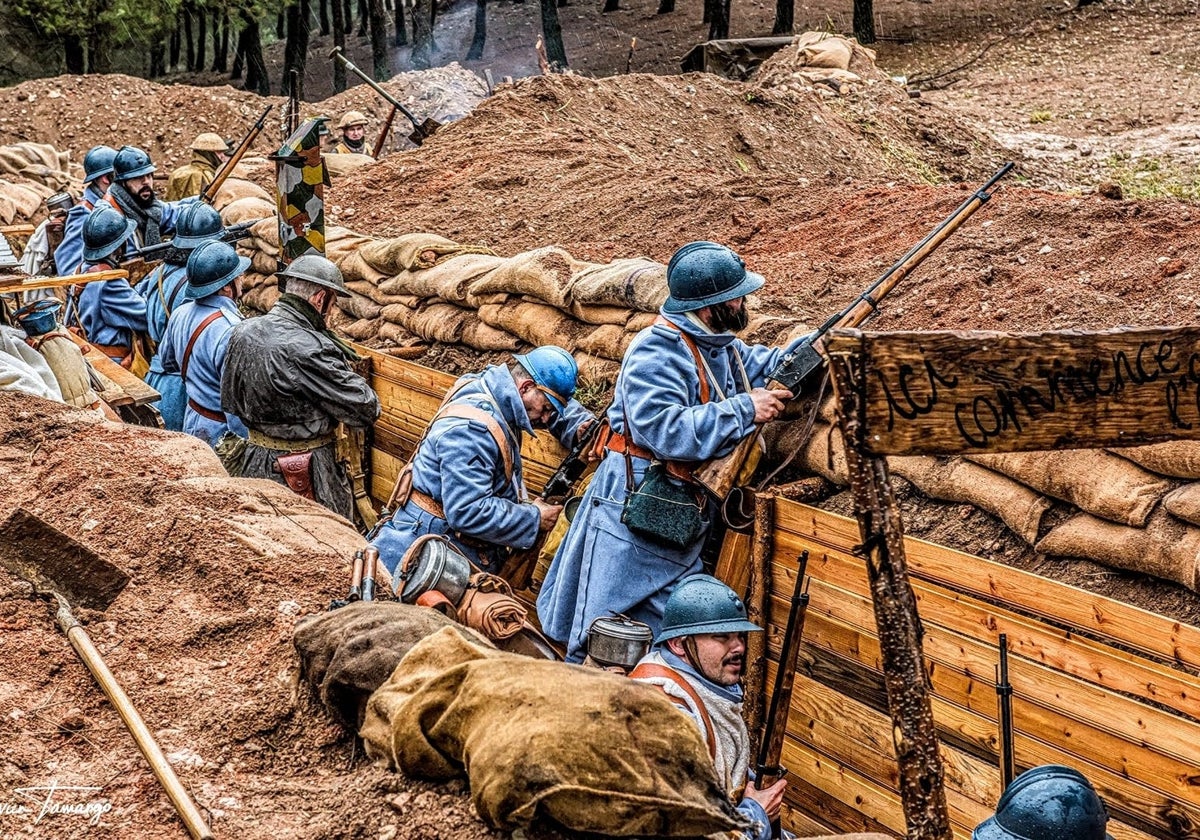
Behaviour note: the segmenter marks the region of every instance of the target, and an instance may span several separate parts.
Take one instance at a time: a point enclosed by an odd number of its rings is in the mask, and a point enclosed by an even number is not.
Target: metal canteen
[[[408,550],[416,556],[406,556],[401,565],[401,574],[405,582],[400,597],[403,602],[413,604],[421,594],[431,590],[439,591],[457,606],[465,593],[471,572],[471,565],[467,557],[457,551],[445,537],[438,535],[427,535],[418,539]]]
[[[647,624],[627,618],[621,614],[607,617],[600,617],[593,621],[588,631],[588,655],[601,666],[619,666],[626,670],[632,669],[636,664],[649,650],[653,637],[653,633]]]

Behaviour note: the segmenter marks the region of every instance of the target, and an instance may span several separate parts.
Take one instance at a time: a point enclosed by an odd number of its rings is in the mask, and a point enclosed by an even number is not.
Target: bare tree
[[[281,93],[303,97],[304,81],[310,30],[310,0],[296,0],[286,9],[287,21],[287,37],[285,45],[285,56],[281,86]],[[290,82],[292,69],[296,71],[297,86],[298,90],[292,91]]]
[[[319,0],[318,9],[319,32],[322,37],[330,34],[329,0]]]
[[[390,77],[390,71],[388,59],[387,23],[383,0],[369,0],[369,18],[373,63],[373,72],[376,79],[382,81]]]
[[[413,44],[411,54],[411,63],[414,69],[427,69],[431,66],[432,46],[432,0],[417,0],[412,12],[413,34]]]
[[[772,30],[772,34],[777,35],[788,34],[792,33],[794,26],[794,8],[795,0],[776,0],[776,11],[774,25]]]
[[[243,55],[246,70],[245,89],[264,95],[270,95],[269,79],[262,51],[260,26],[258,20],[250,13],[243,9],[240,14],[243,19],[243,27],[239,35],[239,52]]]
[[[546,47],[547,57],[552,66],[564,69],[568,66],[567,58],[562,38],[562,31],[557,9],[556,0],[540,0],[542,24]]]
[[[405,8],[404,0],[395,0],[394,7],[394,46],[405,46],[408,42],[407,26],[404,8]]]
[[[862,44],[870,44],[876,42],[876,37],[874,25],[873,0],[854,0],[853,9],[853,29],[855,38]]]
[[[470,48],[466,56],[467,60],[482,60],[486,38],[486,0],[476,0],[475,21],[474,32]]]
[[[332,25],[334,45],[344,51],[345,45],[345,36],[349,30],[343,16],[349,13],[349,4],[343,4],[342,0],[332,0]],[[346,73],[345,66],[339,61],[333,59],[333,89],[335,93],[341,92],[346,89]]]

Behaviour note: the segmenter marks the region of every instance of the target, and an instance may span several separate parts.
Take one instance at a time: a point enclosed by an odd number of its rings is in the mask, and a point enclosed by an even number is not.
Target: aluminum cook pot
[[[57,325],[56,317],[61,305],[56,299],[45,298],[23,306],[15,312],[15,317],[28,337],[32,338],[54,330]]]
[[[404,603],[414,604],[418,597],[427,591],[435,590],[443,594],[456,607],[464,595],[471,573],[471,564],[467,557],[457,551],[445,536],[429,534],[418,538],[404,555],[398,568],[399,577],[404,584],[399,596]]]
[[[617,615],[595,619],[588,630],[588,655],[601,666],[618,666],[626,670],[632,669],[641,658],[647,653],[652,643],[653,633],[647,624],[630,619],[622,615]]]

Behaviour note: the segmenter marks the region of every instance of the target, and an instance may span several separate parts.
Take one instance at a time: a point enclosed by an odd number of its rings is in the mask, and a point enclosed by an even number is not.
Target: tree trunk
[[[602,13],[607,13],[619,10],[619,4],[618,0],[606,0],[602,9]]]
[[[794,26],[794,8],[795,0],[776,0],[776,11],[774,24],[772,34],[776,35],[791,34]]]
[[[543,34],[544,34],[547,57],[553,68],[564,69],[568,67],[568,63],[562,38],[562,31],[557,9],[556,0],[540,0]]]
[[[482,60],[486,38],[486,0],[476,0],[475,24],[473,38],[467,56],[467,60]]]
[[[395,0],[394,7],[394,28],[395,32],[394,41],[394,46],[402,46],[407,45],[408,41],[407,25],[404,8],[404,0]]]
[[[262,50],[260,29],[258,21],[251,15],[243,10],[242,14],[245,24],[240,36],[241,50],[245,57],[246,74],[245,89],[264,95],[270,95],[270,86]]]
[[[660,3],[656,13],[659,14],[667,14],[675,11],[675,0],[660,0]]]
[[[148,77],[153,79],[164,75],[165,71],[165,65],[166,45],[160,41],[152,45],[150,49],[150,63]],[[69,68],[67,72],[71,72]]]
[[[430,24],[432,13],[432,0],[417,0],[412,12],[413,32],[413,44],[410,61],[413,69],[428,69],[431,65],[432,30]]]
[[[109,73],[111,68],[110,41],[109,37],[110,29],[107,25],[95,24],[88,34],[88,73]]]
[[[72,34],[62,36],[62,41],[66,70],[68,74],[80,75],[84,74],[86,69],[84,47],[80,38]]]
[[[387,20],[383,0],[370,0],[369,4],[370,16],[370,29],[373,65],[373,72],[377,81],[384,81],[390,77],[389,58],[389,46],[387,36]]]
[[[352,6],[351,0],[341,0],[343,6],[344,30],[344,34],[349,34],[353,31]]]
[[[368,35],[369,20],[370,16],[370,11],[368,7],[368,0],[358,0],[358,4],[359,25],[357,33],[358,37],[364,37]]]
[[[178,66],[180,58],[181,46],[181,34],[177,21],[176,27],[171,33],[169,47],[168,71],[175,70]]]
[[[348,5],[339,0],[332,0],[331,10],[332,14],[332,25],[334,46],[345,50],[345,37],[347,30],[345,16],[349,12]],[[333,89],[336,94],[346,89],[346,74],[345,65],[333,58]]]
[[[712,4],[711,16],[708,40],[714,40],[725,39],[729,37],[729,5],[728,0],[715,0]]]
[[[875,42],[876,38],[874,25],[873,0],[854,0],[853,9],[853,27],[854,35],[860,44],[871,44]]]
[[[326,36],[330,34],[329,0],[319,0],[318,10],[319,24],[320,36]]]
[[[711,23],[714,13],[714,9],[721,0],[704,0],[703,5],[702,23]]]
[[[198,27],[197,33],[196,70],[203,72],[207,63],[207,16],[202,8],[198,8],[196,12]]]
[[[304,80],[309,38],[309,0],[296,0],[286,9],[287,21],[287,39],[285,45],[285,57],[281,93],[303,98]],[[294,69],[297,74],[297,91],[291,91],[290,73]]]
[[[230,75],[230,79],[241,79],[245,63],[245,28],[240,30],[235,46],[233,63]]]
[[[214,58],[212,67],[214,71],[225,73],[228,69],[228,57],[230,34],[230,19],[227,11],[214,12]]]
[[[190,5],[185,5],[181,8],[181,12],[183,23],[183,35],[186,59],[186,67],[189,72],[194,72],[196,69],[196,62],[195,45],[193,36],[192,17],[192,13]]]
[[[277,14],[276,21],[276,36],[277,40],[284,40],[286,33],[286,15],[285,11],[281,11]]]

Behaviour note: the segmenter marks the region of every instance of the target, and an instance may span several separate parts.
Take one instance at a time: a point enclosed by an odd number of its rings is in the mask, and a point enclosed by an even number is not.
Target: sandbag
[[[1163,506],[1166,511],[1177,518],[1192,524],[1200,525],[1200,484],[1194,483],[1185,485],[1174,490],[1164,496],[1163,501]]]
[[[599,325],[614,324],[624,327],[629,320],[632,313],[627,307],[604,305],[595,305],[582,303],[572,299],[569,310],[572,316],[585,323]]]
[[[848,468],[845,454],[843,437],[837,427],[818,423],[814,426],[809,440],[798,458],[799,462],[812,474],[819,475],[840,486],[845,486],[849,484]],[[798,427],[804,424],[792,424]]]
[[[666,282],[666,266],[645,258],[616,260],[606,265],[592,265],[576,274],[571,287],[572,300],[583,304],[614,306],[652,313],[656,313],[665,301],[668,294]]]
[[[301,676],[313,687],[324,706],[343,724],[356,731],[362,724],[367,700],[374,691],[384,684],[406,653],[422,639],[456,622],[433,610],[392,601],[358,601],[328,612],[304,616],[297,621],[293,639],[301,664]],[[487,641],[465,627],[460,630],[479,645],[488,645]]]
[[[378,334],[380,328],[384,322],[380,317],[375,319],[358,319],[346,324],[340,324],[335,328],[338,333],[356,341],[363,342],[373,340]]]
[[[415,334],[432,341],[451,344],[458,343],[462,334],[463,318],[469,311],[449,303],[431,303],[414,312],[406,326]]]
[[[338,263],[340,269],[347,284],[354,282],[365,282],[375,285],[387,279],[388,275],[378,271],[369,265],[362,256],[360,251],[354,251],[344,256]]]
[[[634,312],[628,319],[626,323],[626,330],[635,334],[653,325],[658,317],[657,311],[653,312]]]
[[[475,315],[464,316],[460,338],[461,343],[476,350],[485,351],[515,351],[520,348],[522,343],[519,338],[485,323]]]
[[[461,245],[438,235],[427,233],[413,233],[390,239],[374,241],[363,248],[363,257],[375,269],[389,275],[396,275],[406,271],[416,271],[433,267],[450,257],[463,254],[485,254],[494,256],[494,252],[482,246]]]
[[[1143,528],[1124,527],[1087,514],[1079,514],[1055,527],[1036,544],[1035,550],[1042,554],[1090,559],[1106,565],[1173,581],[1198,592],[1197,562],[1200,557],[1200,529],[1174,517],[1164,509],[1158,509]]]
[[[579,337],[593,329],[587,325],[582,324],[556,308],[544,304],[525,302],[519,302],[500,305],[487,305],[478,309],[480,320],[516,336],[533,346],[556,345],[570,350]]]
[[[380,317],[382,307],[370,299],[352,291],[349,296],[339,296],[336,303],[338,308],[360,319],[372,319]]]
[[[325,256],[339,266],[351,254],[356,253],[364,246],[377,240],[373,237],[358,233],[348,228],[335,225],[331,225],[326,227],[325,246]]]
[[[606,388],[614,384],[620,369],[620,363],[612,360],[600,358],[577,350],[573,355],[577,365],[579,379],[581,383],[594,386],[601,386]]]
[[[248,195],[231,201],[221,206],[220,211],[222,222],[227,226],[238,224],[254,219],[270,219],[273,225],[276,211],[276,204],[267,197]],[[258,231],[259,227],[255,225],[254,230]]]
[[[809,31],[797,36],[793,41],[792,47],[796,52],[800,63],[804,66],[816,68],[834,68],[842,70],[848,70],[852,53],[852,45],[844,38],[822,32]]]
[[[1164,475],[1187,479],[1200,479],[1200,441],[1178,440],[1136,447],[1110,449],[1107,451],[1132,461],[1150,471]]]
[[[488,254],[463,254],[448,258],[433,266],[398,272],[379,284],[380,290],[389,295],[409,294],[424,298],[440,297],[444,300],[473,306],[470,289],[477,279],[486,275],[504,262],[503,258]],[[371,246],[366,246],[360,252],[365,258]]]
[[[613,325],[605,325],[596,328],[580,337],[576,343],[578,350],[597,356],[618,361],[622,360],[626,350],[634,338],[634,334],[627,332],[623,326]]]
[[[276,257],[272,256],[261,250],[253,250],[251,253],[251,269],[255,272],[267,276],[273,275],[278,269],[278,262]]]
[[[483,821],[496,830],[512,831],[543,817],[569,829],[618,836],[694,837],[745,827],[721,789],[699,729],[657,689],[608,672],[502,652],[475,642],[459,628],[445,627],[414,645],[385,683],[370,697],[361,733],[368,757],[383,758],[410,777],[443,780],[467,774],[474,806]]]
[[[265,189],[252,181],[230,176],[225,180],[217,192],[212,203],[213,208],[222,212],[230,204],[252,198],[269,205],[274,212],[275,202],[272,195]],[[262,218],[262,215],[247,218]]]
[[[408,348],[415,346],[421,348],[414,355],[419,355],[427,350],[429,346],[424,340],[419,338],[406,328],[401,325],[385,321],[379,327],[378,337],[382,340],[391,342],[399,347]]]
[[[559,246],[547,246],[516,255],[506,260],[492,271],[476,280],[471,287],[471,294],[475,296],[502,293],[527,295],[559,309],[567,309],[574,277],[589,265],[579,261]]]
[[[1013,453],[966,456],[969,460],[1009,476],[1043,494],[1072,503],[1087,513],[1129,526],[1140,527],[1145,525],[1154,507],[1171,486],[1170,482],[1146,471],[1129,461],[1100,450],[1079,450]]]
[[[349,153],[322,153],[321,157],[331,178],[340,177],[375,162],[374,158],[367,154]]]
[[[1031,545],[1036,542],[1042,518],[1052,503],[1025,486],[1003,475],[958,457],[942,458],[915,456],[892,456],[887,459],[889,470],[909,481],[925,495],[939,500],[972,504],[999,518],[1015,533]]]

